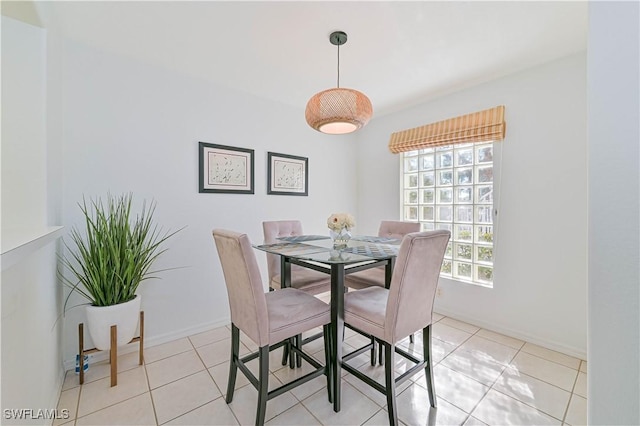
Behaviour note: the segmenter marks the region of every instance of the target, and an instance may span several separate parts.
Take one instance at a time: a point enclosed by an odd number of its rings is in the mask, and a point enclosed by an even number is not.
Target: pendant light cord
[[[337,88],[341,87],[340,86],[340,54],[339,50],[340,48],[340,44],[338,44],[337,47],[338,48],[337,51],[338,56],[337,59]]]

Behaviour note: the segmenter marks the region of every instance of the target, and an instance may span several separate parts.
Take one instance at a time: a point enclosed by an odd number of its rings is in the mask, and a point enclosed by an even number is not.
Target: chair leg
[[[414,334],[412,334],[409,336],[410,342],[412,345],[414,342]]]
[[[294,342],[295,338],[293,337],[288,339],[289,351],[289,365],[290,369],[294,369],[295,367],[295,358],[296,360],[295,352],[291,349],[294,345],[295,343]]]
[[[426,362],[425,369],[425,373],[426,381],[429,397],[431,407],[436,408],[437,406],[437,401],[435,393],[435,387],[433,375],[432,361],[431,350],[431,324],[423,329],[423,349],[424,359]]]
[[[232,402],[234,393],[236,379],[237,373],[237,362],[239,355],[239,347],[240,339],[239,330],[232,322],[231,339],[231,357],[230,361],[228,383],[226,395],[226,403],[228,404]]]
[[[377,359],[376,354],[377,356],[376,347],[376,341],[374,337],[371,337],[371,346],[372,344],[370,356],[371,358],[371,366],[375,366],[377,362]]]
[[[266,411],[266,406],[268,398],[268,385],[269,363],[269,345],[264,346],[259,348],[259,366],[258,389],[258,403],[255,424],[258,426],[263,426],[265,421]]]
[[[380,345],[384,345],[385,353],[385,382],[387,402],[387,407],[389,419],[389,426],[398,426],[396,398],[396,390],[394,372],[394,365],[395,345],[385,342]]]
[[[380,365],[384,365],[384,359],[383,352],[384,346],[382,341],[378,341],[379,347],[379,354],[378,352],[379,363]]]
[[[287,341],[288,342],[283,345],[283,349],[282,364],[283,366],[287,365],[289,352],[289,342]]]
[[[327,324],[323,326],[324,349],[325,353],[325,366],[327,381],[328,400],[331,404],[333,401],[332,395],[333,383],[333,378],[331,366],[331,353],[332,355],[331,346],[331,324]]]
[[[299,334],[295,337],[295,344],[298,350],[301,350],[302,346],[302,336],[303,335]],[[301,355],[297,352],[296,353],[296,366],[301,369],[302,363],[302,359]]]

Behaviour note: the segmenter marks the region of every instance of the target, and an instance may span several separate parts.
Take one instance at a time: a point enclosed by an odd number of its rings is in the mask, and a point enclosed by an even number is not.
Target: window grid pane
[[[466,144],[425,149],[405,153],[402,160],[403,174],[403,202],[404,220],[420,221],[422,230],[444,229],[449,230],[452,234],[441,269],[441,276],[492,286],[493,279],[493,143]]]

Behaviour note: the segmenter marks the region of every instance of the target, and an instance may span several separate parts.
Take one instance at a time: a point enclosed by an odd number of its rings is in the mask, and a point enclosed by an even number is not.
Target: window
[[[445,229],[451,231],[451,239],[446,251],[441,271],[441,276],[491,286],[493,279],[493,142],[483,143],[449,145],[406,152],[402,153],[402,176],[403,188],[402,205],[404,220],[420,222],[423,230]]]

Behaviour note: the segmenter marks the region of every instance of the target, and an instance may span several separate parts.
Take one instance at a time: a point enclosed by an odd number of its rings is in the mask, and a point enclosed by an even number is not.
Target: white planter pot
[[[117,325],[117,345],[120,346],[127,344],[135,335],[138,324],[141,301],[141,297],[137,295],[133,300],[120,304],[105,307],[89,306],[86,307],[87,323],[91,338],[96,348],[100,350],[106,350],[110,349],[110,330],[112,325]]]

